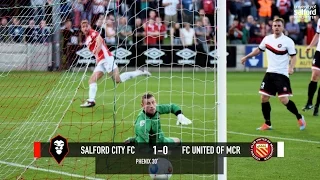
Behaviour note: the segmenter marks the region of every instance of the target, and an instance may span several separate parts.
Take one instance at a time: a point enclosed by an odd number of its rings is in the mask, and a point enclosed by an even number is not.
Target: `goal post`
[[[176,125],[177,119],[175,114],[161,115],[161,129],[166,137],[178,137],[182,142],[199,143],[227,142],[226,96],[227,92],[226,83],[226,0],[211,0],[216,8],[208,14],[215,18],[214,23],[207,16],[201,17],[201,3],[194,6],[187,6],[182,10],[178,9],[177,14],[181,19],[173,26],[180,25],[172,30],[178,32],[182,29],[186,32],[189,28],[202,33],[209,33],[192,39],[193,43],[185,45],[181,43],[181,37],[167,29],[160,37],[155,44],[147,44],[143,25],[136,26],[127,22],[131,19],[139,19],[143,24],[149,22],[145,16],[149,16],[149,12],[142,10],[136,10],[138,5],[137,1],[131,1],[131,5],[126,6],[129,0],[122,1],[118,5],[116,0],[98,0],[109,3],[104,5],[105,8],[102,27],[99,31],[101,34],[103,29],[112,35],[114,29],[114,43],[106,37],[107,46],[113,55],[121,73],[137,69],[151,71],[152,76],[135,78],[119,84],[115,84],[110,76],[105,76],[97,82],[98,90],[96,98],[96,106],[92,108],[80,108],[80,104],[87,100],[89,87],[88,82],[93,70],[95,60],[83,45],[80,36],[79,22],[70,38],[66,19],[79,18],[75,9],[63,10],[63,7],[79,8],[78,0],[52,0],[52,4],[44,4],[44,9],[51,9],[42,15],[46,18],[50,30],[45,36],[54,38],[49,42],[41,42],[36,36],[38,32],[31,28],[30,20],[36,18],[35,7],[20,4],[7,8],[13,11],[16,7],[22,11],[15,15],[11,15],[9,24],[5,25],[6,29],[23,26],[26,33],[20,35],[25,41],[15,41],[13,33],[8,33],[0,30],[0,38],[5,36],[5,40],[0,39],[0,63],[5,64],[5,68],[0,66],[0,94],[1,98],[0,115],[0,135],[3,145],[0,149],[0,179],[68,179],[72,178],[91,179],[149,179],[149,173],[141,174],[96,174],[95,159],[84,157],[66,157],[60,165],[55,162],[53,158],[34,158],[33,153],[33,142],[47,143],[54,137],[60,135],[68,139],[69,143],[108,143],[112,142],[122,143],[129,137],[135,136],[134,127],[135,120],[141,111],[141,97],[147,92],[152,93],[156,99],[158,104],[175,104],[179,106],[186,117],[194,122],[187,126]],[[225,174],[217,175],[212,173],[212,166],[207,166],[210,172],[189,174],[181,173],[175,174],[173,169],[173,179],[214,179],[225,180],[227,176],[227,161],[224,157],[223,169]],[[120,18],[127,18],[126,26],[131,25],[133,36],[120,39],[119,31],[113,26],[119,26]],[[162,19],[160,24],[164,24],[166,20],[160,12],[164,9],[159,0],[150,10],[154,10]],[[57,66],[60,58],[62,68],[56,72],[47,72],[53,60]],[[201,162],[203,166],[199,168],[193,159],[188,161],[192,167],[205,169],[206,164]],[[15,18],[21,19],[21,24],[15,24],[11,22]],[[127,10],[125,14],[118,13],[119,8],[123,11]],[[61,30],[68,30],[66,34],[59,34]],[[5,8],[0,7],[0,18],[2,13]],[[40,24],[35,20],[37,30]],[[66,49],[64,42],[69,43]],[[40,4],[37,9],[41,11]],[[140,35],[134,34],[139,31]],[[135,170],[133,165],[130,169]]]
[[[226,56],[227,49],[226,38],[226,33],[227,29],[226,25],[227,20],[226,18],[227,14],[226,9],[226,0],[217,0],[217,25],[220,27],[216,27],[217,41],[218,66],[217,69],[217,112],[217,125],[218,125],[217,129],[218,133],[217,132],[217,137],[218,142],[227,142],[227,70],[226,63],[227,65]],[[227,180],[227,159],[228,158],[224,157],[223,164],[223,174],[218,174],[218,180]]]

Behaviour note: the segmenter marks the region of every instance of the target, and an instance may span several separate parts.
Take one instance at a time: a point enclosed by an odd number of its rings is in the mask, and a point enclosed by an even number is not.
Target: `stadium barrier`
[[[211,46],[208,54],[203,50],[202,46],[191,46],[187,47],[179,46],[149,46],[141,45],[139,46],[119,46],[121,47],[110,46],[110,50],[115,57],[115,61],[117,62],[118,66],[137,67],[143,66],[147,64],[149,66],[166,66],[179,67],[183,65],[191,67],[195,65],[199,67],[216,67],[216,52],[215,47]],[[83,59],[74,53],[84,47],[80,46],[74,45],[69,45],[67,50],[68,54],[67,60],[68,64],[73,64],[77,63],[79,66],[89,62],[94,64],[94,58],[90,59]],[[228,46],[227,49],[228,53],[227,60],[227,67],[236,68],[236,58],[237,50],[235,46]]]
[[[46,44],[29,44],[17,43],[19,44],[0,43],[0,72],[13,71],[47,71],[49,66],[52,66],[52,46],[50,43]]]
[[[158,67],[171,67],[171,62],[173,68],[178,69],[183,65],[185,67],[191,67],[195,65],[199,67],[215,67],[216,63],[216,55],[215,47],[211,46],[208,54],[204,52],[202,46],[192,46],[188,47],[178,46],[148,46],[143,45],[139,46],[121,46],[117,48],[116,46],[111,46],[110,49],[114,55],[119,66],[133,67],[146,65]],[[0,44],[0,72],[15,70],[13,71],[47,71],[52,65],[52,46],[50,43],[46,44],[4,44]],[[228,71],[265,71],[267,64],[267,57],[266,53],[250,58],[244,66],[240,62],[241,58],[246,54],[252,51],[252,49],[257,47],[257,45],[228,45],[227,50],[227,63]],[[63,69],[68,69],[71,65],[75,65],[83,63],[87,63],[88,60],[77,56],[75,52],[83,48],[83,46],[75,45],[69,45],[61,51]],[[307,54],[305,51],[306,46],[296,46],[297,54],[297,58],[296,71],[310,71],[313,59],[313,54],[317,51],[313,47]],[[89,60],[94,64],[94,59]]]

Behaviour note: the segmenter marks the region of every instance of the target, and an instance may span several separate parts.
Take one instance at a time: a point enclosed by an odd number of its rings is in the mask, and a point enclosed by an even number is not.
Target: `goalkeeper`
[[[161,104],[157,105],[155,97],[152,94],[148,93],[142,96],[142,106],[143,110],[139,114],[135,122],[135,133],[136,137],[128,138],[125,142],[126,144],[131,143],[148,143],[152,144],[159,143],[180,143],[180,139],[172,137],[165,137],[163,132],[161,128],[160,115],[163,114],[167,114],[172,113],[176,115],[178,119],[177,121],[177,125],[181,124],[184,125],[188,125],[192,123],[189,119],[184,116],[179,106],[174,104]]]

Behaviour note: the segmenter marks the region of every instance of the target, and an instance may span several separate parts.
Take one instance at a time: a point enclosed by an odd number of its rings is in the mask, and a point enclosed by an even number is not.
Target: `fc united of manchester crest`
[[[251,153],[252,157],[258,161],[264,161],[268,160],[272,157],[274,150],[273,144],[272,143],[269,139],[265,138],[258,138],[254,140],[251,145]]]

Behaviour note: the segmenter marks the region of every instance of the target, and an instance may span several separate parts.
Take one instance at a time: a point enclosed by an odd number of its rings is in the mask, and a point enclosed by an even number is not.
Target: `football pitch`
[[[133,124],[137,115],[141,110],[141,97],[146,91],[154,94],[159,104],[174,103],[180,105],[186,117],[192,120],[194,124],[184,127],[176,126],[176,118],[174,114],[161,116],[161,125],[166,136],[179,137],[185,142],[211,142],[216,141],[216,95],[215,82],[216,78],[212,72],[174,72],[170,73],[156,72],[149,78],[140,77],[115,86],[110,78],[98,82],[97,105],[93,108],[82,109],[78,106],[87,98],[88,90],[87,84],[90,73],[87,73],[82,82],[83,72],[70,73],[12,72],[7,75],[0,77],[0,137],[2,141],[0,149],[0,179],[46,179],[89,179],[150,179],[149,175],[95,175],[95,165],[94,158],[65,158],[62,165],[58,165],[52,158],[41,158],[35,161],[33,159],[33,141],[39,141],[46,142],[54,136],[59,134],[67,138],[69,142],[122,142],[128,137],[134,136]],[[260,132],[255,129],[264,123],[261,111],[260,97],[258,93],[259,88],[264,72],[236,73],[228,73],[227,135],[229,142],[251,142],[258,137],[268,137],[272,142],[285,141],[285,158],[272,158],[265,162],[259,162],[250,157],[246,158],[228,158],[228,180],[251,180],[262,179],[266,180],[283,179],[288,180],[319,179],[320,158],[320,117],[313,117],[311,112],[302,112],[308,125],[304,131],[300,131],[295,117],[280,102],[277,98],[271,98],[271,119],[274,130]],[[305,103],[307,95],[307,87],[310,80],[310,73],[298,72],[290,77],[294,96],[290,99],[295,102],[300,112]],[[216,179],[216,176],[188,175],[173,175],[171,179]],[[24,168],[32,163],[28,170]]]

